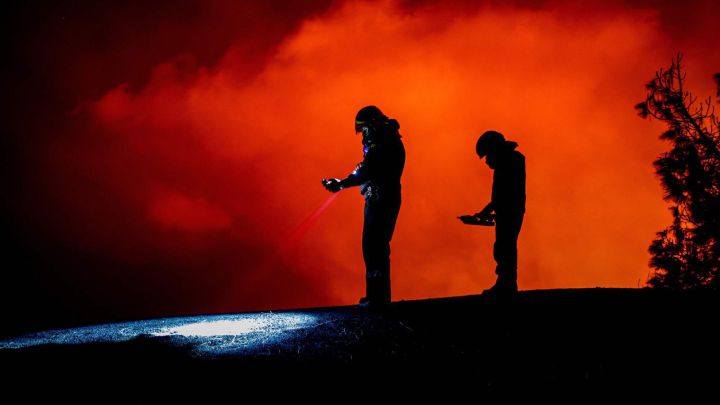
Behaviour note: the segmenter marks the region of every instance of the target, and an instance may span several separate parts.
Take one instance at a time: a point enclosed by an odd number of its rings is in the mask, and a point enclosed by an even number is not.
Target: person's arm
[[[346,178],[339,181],[341,188],[346,188],[350,187],[357,186],[367,181],[368,175],[368,171],[365,167],[365,162],[363,161],[356,166],[355,170],[346,177]]]
[[[494,215],[492,214],[494,210],[494,204],[491,200],[491,202],[487,204],[483,210],[479,212],[472,215],[464,215],[457,217],[464,223],[470,225],[483,225],[490,226],[494,225]]]
[[[491,201],[479,212],[474,214],[475,217],[477,217],[481,218],[490,216],[494,211],[495,209],[495,205],[493,201]]]
[[[327,190],[335,193],[345,188],[357,186],[369,180],[371,171],[376,165],[375,161],[378,157],[378,152],[375,146],[371,146],[365,155],[364,160],[355,167],[355,170],[343,179],[324,179],[323,184]]]
[[[495,203],[491,200],[481,211],[472,215],[464,215],[457,217],[464,223],[470,225],[483,225],[490,226],[494,225],[494,217],[493,213],[495,208]]]

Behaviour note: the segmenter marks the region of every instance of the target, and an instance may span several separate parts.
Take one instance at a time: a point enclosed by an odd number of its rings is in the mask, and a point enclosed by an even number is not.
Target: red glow
[[[47,129],[48,137],[33,154],[42,193],[28,193],[28,210],[42,224],[38,229],[93,257],[109,258],[132,271],[112,273],[97,289],[96,301],[113,300],[119,308],[128,297],[115,286],[120,280],[135,289],[161,289],[177,299],[161,301],[174,310],[183,302],[187,311],[240,309],[354,303],[365,288],[360,242],[363,200],[355,188],[329,197],[319,179],[346,176],[362,158],[360,139],[350,128],[357,109],[372,103],[400,122],[407,153],[402,206],[392,246],[392,276],[395,300],[478,293],[493,283],[492,229],[463,226],[455,217],[480,210],[489,198],[492,173],[473,153],[478,134],[494,128],[516,142],[527,158],[527,213],[520,239],[520,289],[609,286],[638,287],[649,273],[647,248],[655,233],[671,221],[651,161],[667,147],[657,137],[663,126],[638,119],[632,105],[644,98],[643,85],[680,50],[685,51],[690,88],[700,96],[713,94],[710,76],[720,70],[716,24],[711,13],[693,23],[704,39],[667,33],[668,8],[624,7],[622,2],[603,2],[577,7],[560,2],[540,2],[534,7],[501,7],[427,2],[414,6],[394,1],[339,1],[320,14],[304,17],[297,28],[272,47],[255,39],[289,16],[259,18],[256,31],[236,35],[219,60],[205,65],[185,52],[136,69],[149,74],[141,84],[115,82],[104,87],[101,96],[73,106],[72,126]],[[152,49],[126,47],[114,57],[125,62],[152,53]],[[103,73],[76,71],[72,85],[83,87],[83,76]],[[158,28],[170,41],[183,27]],[[103,291],[118,292],[108,299]]]
[[[204,199],[191,199],[186,196],[175,194],[166,194],[158,197],[153,201],[150,202],[149,212],[149,216],[163,226],[189,232],[208,231],[218,230],[226,228],[230,226],[230,219],[228,215],[218,208],[210,206]]]
[[[314,211],[301,223],[294,229],[283,243],[284,249],[289,249],[303,237],[332,203],[337,198],[338,194],[331,194],[325,202]]]

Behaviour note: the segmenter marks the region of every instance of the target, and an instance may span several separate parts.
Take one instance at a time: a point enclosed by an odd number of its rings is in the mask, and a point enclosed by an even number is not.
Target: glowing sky
[[[720,71],[719,30],[712,20],[720,10],[712,1],[692,2],[686,9],[666,3],[587,2],[582,7],[563,2],[519,2],[512,6],[495,3],[447,2],[348,1],[259,5],[219,2],[197,4],[163,15],[164,2],[145,15],[137,4],[113,13],[91,9],[24,39],[20,61],[40,62],[31,72],[45,79],[29,94],[74,94],[31,113],[29,98],[16,84],[19,115],[9,133],[19,140],[26,131],[36,137],[12,143],[19,155],[11,164],[16,192],[7,204],[14,235],[23,251],[36,258],[33,274],[16,280],[24,289],[115,315],[147,315],[354,303],[365,292],[360,244],[362,200],[356,189],[342,192],[320,216],[307,218],[330,197],[320,184],[320,178],[345,176],[363,156],[351,125],[356,109],[372,103],[399,121],[408,156],[403,182],[403,205],[392,247],[392,276],[395,300],[477,293],[493,283],[492,229],[462,226],[455,216],[479,211],[489,198],[492,173],[473,153],[476,136],[490,128],[517,142],[527,159],[527,216],[520,239],[520,289],[642,286],[649,272],[647,246],[670,219],[651,162],[667,146],[657,139],[663,125],[638,119],[632,105],[644,99],[643,85],[679,51],[684,52],[690,88],[702,98],[714,94],[711,74]],[[112,14],[135,23],[129,28],[113,19]],[[104,16],[92,26],[94,12]],[[94,43],[85,35],[100,32]],[[55,9],[48,18],[65,14]]]

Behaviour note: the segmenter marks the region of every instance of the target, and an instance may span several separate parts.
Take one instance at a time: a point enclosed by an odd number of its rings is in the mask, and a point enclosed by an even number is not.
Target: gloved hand
[[[495,216],[492,214],[493,210],[492,208],[487,208],[486,206],[486,208],[479,212],[472,215],[478,218],[492,218]]]
[[[469,225],[477,223],[477,218],[473,215],[464,215],[456,217],[459,219],[465,224],[469,224]]]
[[[342,187],[339,179],[335,178],[330,178],[332,179],[323,179],[322,182],[323,186],[329,191],[335,193],[336,193],[342,189]]]
[[[464,224],[471,225],[476,225],[491,226],[495,225],[494,219],[494,215],[488,214],[485,216],[480,216],[480,213],[472,215],[463,215],[458,217]]]

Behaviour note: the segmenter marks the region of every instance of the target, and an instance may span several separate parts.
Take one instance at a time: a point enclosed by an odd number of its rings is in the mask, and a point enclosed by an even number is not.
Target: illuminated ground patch
[[[0,349],[20,349],[43,345],[73,345],[123,342],[138,338],[161,339],[173,345],[189,346],[195,354],[202,356],[211,356],[252,351],[257,351],[266,345],[275,344],[284,340],[293,338],[298,330],[313,327],[330,315],[311,314],[295,312],[291,313],[267,313],[171,318],[91,326],[69,329],[45,331],[26,335],[0,342]]]

